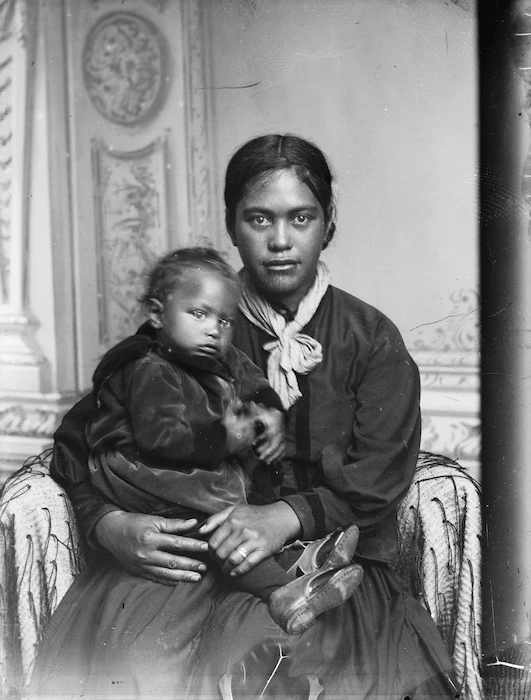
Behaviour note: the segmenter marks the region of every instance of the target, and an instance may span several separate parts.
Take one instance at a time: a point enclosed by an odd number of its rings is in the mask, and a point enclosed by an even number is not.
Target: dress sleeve
[[[384,521],[393,518],[398,504],[405,494],[412,480],[417,461],[420,438],[420,385],[418,369],[406,350],[398,330],[385,318],[379,324],[368,360],[360,381],[352,388],[356,398],[356,407],[350,444],[346,450],[330,445],[325,447],[320,456],[323,479],[323,485],[282,498],[293,507],[301,522],[304,538],[320,537],[325,532],[354,523],[360,527],[361,532],[369,533]],[[324,517],[316,517],[320,512]]]
[[[136,447],[146,459],[158,462],[218,464],[226,457],[226,431],[219,417],[207,408],[200,398],[194,383],[183,384],[184,372],[167,362],[148,356],[136,362],[127,380],[127,398],[128,414],[133,430]]]

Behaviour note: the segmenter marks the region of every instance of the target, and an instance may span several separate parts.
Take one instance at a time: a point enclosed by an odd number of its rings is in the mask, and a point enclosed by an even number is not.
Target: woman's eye
[[[268,223],[268,219],[265,216],[261,215],[254,215],[251,220],[253,224],[260,226],[264,226]]]
[[[195,318],[200,319],[204,318],[205,317],[205,313],[202,311],[198,310],[195,310],[191,311],[191,313]]]
[[[294,220],[296,224],[305,224],[309,221],[309,217],[304,214],[300,214],[296,216]]]

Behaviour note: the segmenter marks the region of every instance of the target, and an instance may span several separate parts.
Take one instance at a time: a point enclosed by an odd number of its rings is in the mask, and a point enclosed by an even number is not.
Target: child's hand
[[[255,412],[255,422],[258,427],[258,434],[253,446],[259,459],[267,464],[270,464],[280,459],[284,456],[286,447],[285,441],[284,417],[283,413],[276,409],[257,406]]]
[[[222,420],[227,433],[227,454],[234,455],[242,454],[252,446],[256,438],[255,419],[243,405],[239,402],[235,402],[226,412]]]

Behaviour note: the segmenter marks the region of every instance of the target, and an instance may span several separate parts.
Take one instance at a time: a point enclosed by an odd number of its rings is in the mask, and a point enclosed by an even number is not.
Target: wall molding
[[[66,409],[71,407],[74,402],[78,398],[77,394],[37,393],[4,392],[0,402],[0,435],[16,435],[30,437],[41,437],[52,438]]]
[[[213,135],[211,125],[213,114],[209,88],[210,83],[209,74],[210,66],[208,49],[209,41],[204,14],[203,2],[199,0],[188,0],[182,3],[183,31],[183,52],[187,111],[188,171],[190,175],[189,202],[191,240],[189,244],[207,243],[221,247],[221,239],[223,232],[218,232],[217,201],[218,194],[215,187],[217,176],[214,165]]]
[[[64,414],[79,397],[75,394],[37,393],[4,392],[0,400],[0,453],[3,457],[0,461],[0,485],[7,476],[20,467],[25,460],[40,453],[53,443],[53,436]]]
[[[0,433],[4,435],[14,435],[38,437],[51,437],[57,426],[57,411],[51,410],[44,408],[30,408],[24,404],[19,404],[0,410]]]

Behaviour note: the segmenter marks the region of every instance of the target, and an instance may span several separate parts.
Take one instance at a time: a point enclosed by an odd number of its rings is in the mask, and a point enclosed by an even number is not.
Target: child
[[[213,529],[207,519],[230,506],[246,503],[253,473],[275,464],[284,454],[283,416],[280,401],[257,366],[231,344],[232,328],[236,318],[240,292],[239,277],[215,250],[204,248],[185,248],[162,257],[152,271],[143,301],[153,331],[152,335],[138,334],[124,340],[107,353],[94,373],[96,409],[87,427],[91,479],[104,496],[125,510],[206,521],[196,537]],[[345,601],[361,582],[362,570],[359,565],[348,566],[356,549],[358,530],[354,527],[313,544],[304,552],[305,574],[296,579],[296,566],[286,572],[272,556],[245,574],[230,578],[234,585],[267,601],[271,615],[288,633],[298,633],[313,623],[316,615]]]

